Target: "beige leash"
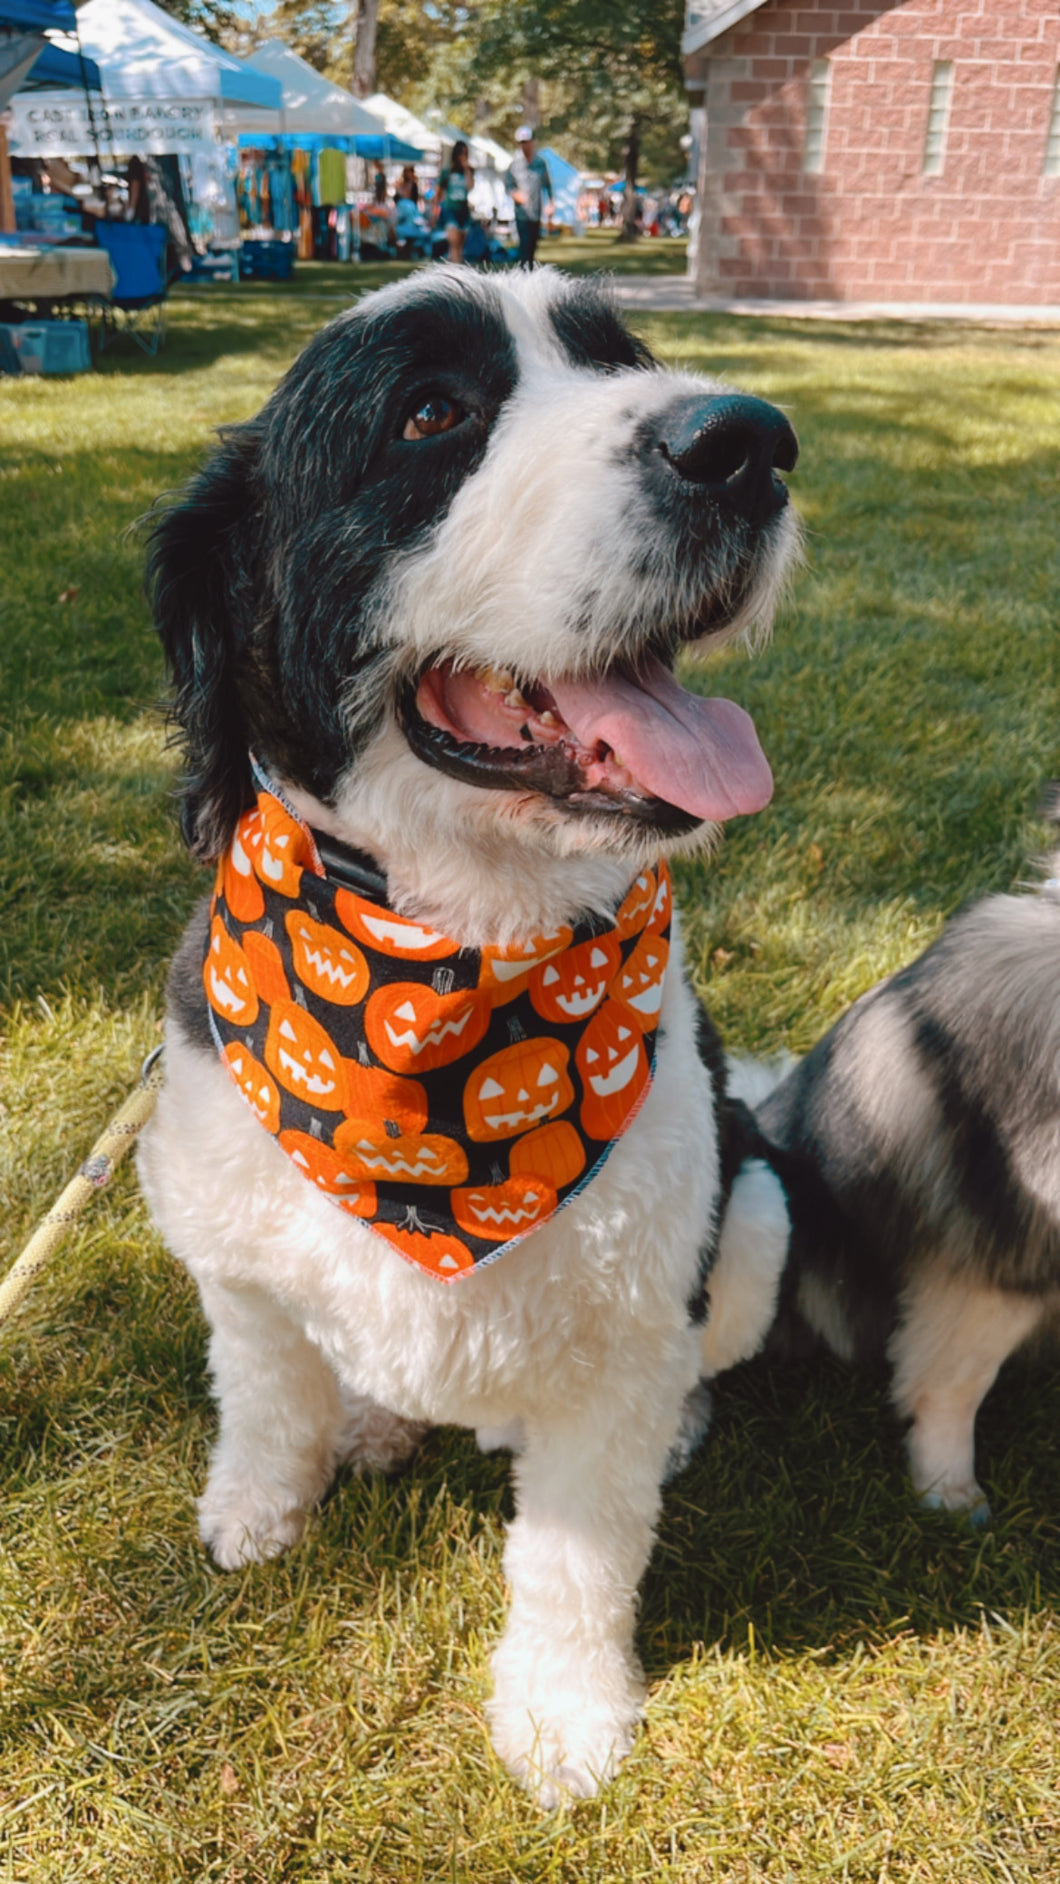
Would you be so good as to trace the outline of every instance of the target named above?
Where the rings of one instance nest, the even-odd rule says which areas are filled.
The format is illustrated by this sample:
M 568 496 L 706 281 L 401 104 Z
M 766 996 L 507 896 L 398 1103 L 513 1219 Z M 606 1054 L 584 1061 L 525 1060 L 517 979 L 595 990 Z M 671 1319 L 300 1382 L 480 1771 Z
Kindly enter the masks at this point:
M 140 1083 L 105 1129 L 75 1177 L 68 1184 L 0 1284 L 0 1328 L 13 1315 L 37 1275 L 41 1273 L 92 1197 L 105 1187 L 154 1110 L 158 1093 L 163 1083 L 162 1046 L 150 1053 L 142 1068 Z

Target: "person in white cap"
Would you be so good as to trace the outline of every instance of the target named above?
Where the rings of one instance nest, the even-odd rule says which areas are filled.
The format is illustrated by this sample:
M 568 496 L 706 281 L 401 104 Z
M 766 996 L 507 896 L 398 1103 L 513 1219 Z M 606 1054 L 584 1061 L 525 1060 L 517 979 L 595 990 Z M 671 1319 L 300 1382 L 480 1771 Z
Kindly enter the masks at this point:
M 546 198 L 551 209 L 553 201 L 553 188 L 547 165 L 543 157 L 535 152 L 533 127 L 523 124 L 516 130 L 515 139 L 519 148 L 503 180 L 512 196 L 515 207 L 516 230 L 519 247 L 519 263 L 532 268 L 541 228 L 543 205 Z

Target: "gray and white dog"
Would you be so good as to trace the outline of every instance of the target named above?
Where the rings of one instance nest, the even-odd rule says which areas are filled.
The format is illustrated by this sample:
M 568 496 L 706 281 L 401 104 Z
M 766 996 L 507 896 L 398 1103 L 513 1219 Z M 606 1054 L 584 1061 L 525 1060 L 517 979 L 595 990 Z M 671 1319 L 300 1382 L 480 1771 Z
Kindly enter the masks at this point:
M 889 1359 L 894 1406 L 909 1423 L 908 1446 L 913 1485 L 924 1503 L 984 1520 L 990 1512 L 973 1470 L 976 1413 L 1006 1357 L 1053 1319 L 1060 1304 L 1060 859 L 1057 852 L 1037 893 L 986 896 L 957 916 L 921 957 L 862 996 L 810 1053 L 764 1096 L 752 1073 L 741 1080 L 761 1138 L 749 1137 L 749 1149 L 772 1165 L 786 1187 L 791 1239 L 779 1287 L 775 1339 L 781 1348 L 801 1324 L 844 1360 Z

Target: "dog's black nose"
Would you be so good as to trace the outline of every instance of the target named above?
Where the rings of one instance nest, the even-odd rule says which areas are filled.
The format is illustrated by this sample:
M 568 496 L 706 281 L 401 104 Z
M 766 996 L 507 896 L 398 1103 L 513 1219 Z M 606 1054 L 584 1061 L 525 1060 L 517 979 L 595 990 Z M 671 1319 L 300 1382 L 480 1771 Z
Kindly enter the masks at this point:
M 787 500 L 787 489 L 774 472 L 793 470 L 799 452 L 795 433 L 783 413 L 765 401 L 749 395 L 725 394 L 686 402 L 669 413 L 657 447 L 681 479 L 698 486 L 752 524 L 761 525 L 782 509 Z

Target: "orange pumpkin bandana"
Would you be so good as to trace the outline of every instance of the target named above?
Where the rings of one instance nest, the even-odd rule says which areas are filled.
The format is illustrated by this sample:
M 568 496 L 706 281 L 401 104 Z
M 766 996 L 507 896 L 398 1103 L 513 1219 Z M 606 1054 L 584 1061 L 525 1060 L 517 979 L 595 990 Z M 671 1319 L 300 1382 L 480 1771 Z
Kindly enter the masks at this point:
M 638 876 L 612 919 L 568 925 L 510 948 L 475 951 L 387 908 L 383 898 L 344 886 L 325 870 L 316 839 L 258 770 L 258 802 L 240 820 L 228 853 L 219 863 L 203 974 L 211 1024 L 223 1064 L 257 1117 L 309 1181 L 429 1275 L 450 1282 L 497 1259 L 583 1189 L 630 1124 L 650 1087 L 668 947 L 672 891 L 665 863 Z

